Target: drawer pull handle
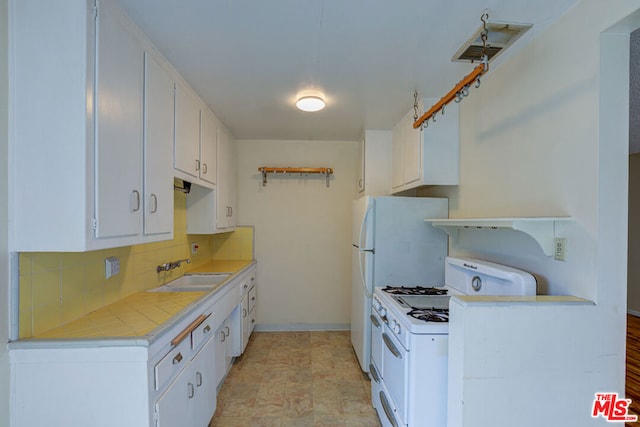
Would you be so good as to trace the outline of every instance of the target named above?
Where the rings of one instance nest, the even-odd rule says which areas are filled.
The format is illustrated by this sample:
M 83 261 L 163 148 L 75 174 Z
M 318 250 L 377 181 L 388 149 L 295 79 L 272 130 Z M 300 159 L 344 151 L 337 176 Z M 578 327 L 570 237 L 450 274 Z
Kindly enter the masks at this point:
M 172 363 L 173 364 L 179 364 L 183 359 L 183 357 L 181 353 L 180 352 L 173 358 Z
M 223 331 L 221 331 L 221 333 L 222 337 L 221 342 L 225 342 L 226 338 L 225 332 Z
M 212 330 L 211 329 L 210 325 L 208 325 L 203 329 L 203 333 L 208 333 Z
M 194 397 L 195 393 L 195 389 L 193 384 L 192 383 L 188 383 L 188 398 L 190 399 Z
M 199 372 L 196 372 L 196 378 L 197 382 L 196 383 L 197 387 L 201 387 L 203 383 L 202 376 L 203 375 Z
M 173 346 L 175 346 L 184 340 L 188 336 L 201 324 L 212 314 L 210 312 L 207 316 L 203 314 L 199 316 L 181 332 L 177 336 L 172 339 L 171 344 Z

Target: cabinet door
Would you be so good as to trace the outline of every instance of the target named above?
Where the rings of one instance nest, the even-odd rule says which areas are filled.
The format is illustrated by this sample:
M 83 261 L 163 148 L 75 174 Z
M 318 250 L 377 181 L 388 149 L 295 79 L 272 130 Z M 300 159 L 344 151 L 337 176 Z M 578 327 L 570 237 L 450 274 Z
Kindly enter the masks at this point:
M 142 175 L 143 153 L 143 62 L 144 52 L 142 46 L 131 30 L 105 2 L 98 12 L 97 27 L 96 72 L 97 76 L 96 113 L 96 152 L 95 156 L 96 202 L 96 238 L 135 235 L 142 232 L 143 179 Z
M 189 366 L 187 366 L 160 398 L 156 401 L 155 409 L 157 420 L 156 427 L 170 427 L 192 425 L 189 421 L 189 401 L 195 397 L 195 385 L 189 376 Z
M 246 293 L 242 299 L 241 305 L 242 327 L 242 352 L 243 354 L 245 349 L 246 349 L 251 331 L 251 321 L 249 307 L 248 299 L 248 295 Z
M 218 229 L 222 231 L 227 231 L 235 226 L 235 220 L 236 216 L 235 207 L 235 152 L 233 144 L 228 134 L 222 128 L 218 128 L 217 137 L 217 155 L 218 167 L 217 172 L 218 176 L 217 185 L 217 215 L 216 224 Z
M 194 418 L 191 425 L 204 427 L 208 426 L 216 408 L 216 402 L 217 380 L 215 360 L 215 339 L 210 339 L 206 345 L 201 349 L 192 362 L 193 381 L 195 386 L 195 397 L 192 402 L 192 406 L 190 411 Z M 188 425 L 185 423 L 175 425 Z
M 207 109 L 201 109 L 201 124 L 200 147 L 200 158 L 201 164 L 199 172 L 199 175 L 202 180 L 215 184 L 217 167 L 216 162 L 216 137 L 217 139 L 216 132 L 217 130 L 216 123 L 211 112 Z
M 161 67 L 153 56 L 147 53 L 145 57 L 145 103 L 144 194 L 145 198 L 144 209 L 144 234 L 171 234 L 173 230 L 173 189 L 172 152 L 174 129 L 174 82 L 167 72 Z
M 391 176 L 392 184 L 392 188 L 398 188 L 403 185 L 403 144 L 402 121 L 392 128 L 392 178 Z
M 198 177 L 200 168 L 199 151 L 200 109 L 197 99 L 184 87 L 180 84 L 176 84 L 175 93 L 175 138 L 174 145 L 174 168 L 194 177 Z
M 417 129 L 413 129 L 413 112 L 409 112 L 403 119 L 402 132 L 403 149 L 402 158 L 403 164 L 402 168 L 403 172 L 403 184 L 408 184 L 421 179 L 421 174 L 422 170 L 421 165 L 422 154 L 421 145 L 421 132 Z
M 225 359 L 226 361 L 226 331 L 224 322 L 216 331 L 214 339 L 215 341 L 215 354 L 214 359 L 216 379 L 216 387 L 220 385 L 220 382 L 224 379 L 226 372 Z
M 365 178 L 366 156 L 366 143 L 364 138 L 359 141 L 359 157 L 357 175 L 357 182 L 358 192 L 361 193 L 365 191 Z

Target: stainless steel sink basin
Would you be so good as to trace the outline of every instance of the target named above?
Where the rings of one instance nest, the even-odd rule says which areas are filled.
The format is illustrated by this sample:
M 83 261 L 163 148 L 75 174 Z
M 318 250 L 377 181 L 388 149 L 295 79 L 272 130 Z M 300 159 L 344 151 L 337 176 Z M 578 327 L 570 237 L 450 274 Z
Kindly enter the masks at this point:
M 218 274 L 186 275 L 154 289 L 149 292 L 208 292 L 222 285 L 231 275 L 230 273 L 222 273 Z

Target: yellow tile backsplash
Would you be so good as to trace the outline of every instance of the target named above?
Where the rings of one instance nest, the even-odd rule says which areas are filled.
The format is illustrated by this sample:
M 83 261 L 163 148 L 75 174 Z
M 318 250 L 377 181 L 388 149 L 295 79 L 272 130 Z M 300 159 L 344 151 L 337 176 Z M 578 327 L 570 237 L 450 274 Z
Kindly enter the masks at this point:
M 212 235 L 186 235 L 186 193 L 174 192 L 174 236 L 173 240 L 81 253 L 20 253 L 20 338 L 28 338 L 56 328 L 138 292 L 154 288 L 182 276 L 186 272 L 214 260 L 253 260 L 254 227 L 238 227 L 234 232 Z M 169 272 L 156 273 L 156 266 L 162 263 L 183 258 L 190 258 L 192 262 Z M 112 256 L 119 257 L 121 273 L 105 279 L 105 258 Z M 198 243 L 198 254 L 191 255 L 191 243 Z

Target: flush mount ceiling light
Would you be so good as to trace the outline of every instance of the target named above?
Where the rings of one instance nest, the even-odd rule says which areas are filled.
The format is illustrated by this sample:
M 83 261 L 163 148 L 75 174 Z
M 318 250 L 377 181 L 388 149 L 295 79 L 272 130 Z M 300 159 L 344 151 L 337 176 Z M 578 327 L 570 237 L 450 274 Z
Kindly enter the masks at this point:
M 303 96 L 297 100 L 296 105 L 297 108 L 303 111 L 309 112 L 313 112 L 322 110 L 325 106 L 325 101 L 321 98 L 317 96 Z

